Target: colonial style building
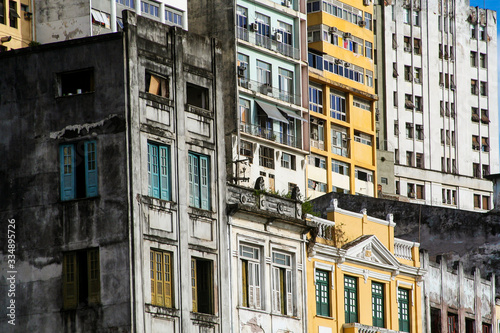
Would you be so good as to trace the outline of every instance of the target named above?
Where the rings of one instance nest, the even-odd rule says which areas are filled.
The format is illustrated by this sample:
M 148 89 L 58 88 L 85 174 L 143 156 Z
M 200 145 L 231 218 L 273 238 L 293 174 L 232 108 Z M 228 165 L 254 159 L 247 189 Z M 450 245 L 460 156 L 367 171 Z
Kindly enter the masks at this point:
M 230 323 L 228 277 L 225 269 L 228 265 L 224 249 L 228 249 L 226 224 L 224 139 L 220 135 L 223 124 L 224 107 L 221 101 L 222 81 L 217 78 L 223 67 L 220 45 L 213 39 L 197 36 L 128 11 L 124 15 L 124 32 L 73 40 L 1 53 L 0 58 L 0 151 L 1 225 L 6 231 L 8 219 L 15 219 L 16 245 L 16 329 L 20 331 L 55 332 L 228 332 Z M 2 270 L 1 295 L 7 295 L 6 270 Z M 0 318 L 0 331 L 9 331 L 8 317 Z M 1 297 L 0 306 L 7 309 L 9 298 Z M 7 252 L 1 252 L 0 261 L 7 262 Z
M 383 185 L 383 192 L 403 196 L 414 202 L 471 210 L 487 211 L 492 208 L 492 183 L 485 177 L 491 173 L 498 173 L 499 157 L 498 132 L 497 33 L 496 12 L 469 6 L 469 0 L 458 0 L 406 1 L 378 1 L 376 30 L 378 106 L 380 116 L 377 126 L 379 184 Z
M 395 224 L 390 214 L 386 220 L 374 218 L 367 215 L 366 210 L 358 213 L 340 209 L 334 199 L 328 209 L 328 219 L 309 216 L 310 224 L 316 227 L 309 235 L 308 258 L 306 262 L 307 284 L 308 332 L 328 333 L 385 332 L 409 332 L 416 333 L 422 331 L 421 280 L 426 271 L 420 268 L 419 244 L 394 237 Z
M 343 2 L 334 0 L 307 0 L 308 22 L 308 41 L 310 133 L 311 154 L 309 160 L 307 176 L 308 180 L 308 196 L 313 198 L 329 192 L 336 192 L 376 196 L 375 117 L 374 102 L 376 98 L 374 84 L 374 23 L 373 18 L 374 8 L 371 1 L 363 0 L 347 1 Z

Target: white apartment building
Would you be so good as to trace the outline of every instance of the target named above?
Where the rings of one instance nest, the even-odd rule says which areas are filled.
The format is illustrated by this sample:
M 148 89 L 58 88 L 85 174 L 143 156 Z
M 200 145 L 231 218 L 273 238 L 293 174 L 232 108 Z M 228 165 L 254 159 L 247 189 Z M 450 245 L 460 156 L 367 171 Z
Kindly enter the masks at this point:
M 394 153 L 394 169 L 387 166 L 393 162 L 384 158 L 382 163 L 378 163 L 379 175 L 378 183 L 390 189 L 394 185 L 394 192 L 415 202 L 468 210 L 492 210 L 492 183 L 484 176 L 498 172 L 499 159 L 498 128 L 497 41 L 496 12 L 469 6 L 469 0 L 383 1 L 377 7 L 377 84 L 379 100 L 379 117 L 377 127 L 379 149 Z
M 167 24 L 182 27 L 184 31 L 188 29 L 187 0 L 67 0 L 51 0 L 49 1 L 37 1 L 35 8 L 35 22 L 36 35 L 34 39 L 41 43 L 45 43 L 92 36 L 119 31 L 123 30 L 122 10 L 132 10 L 137 14 Z

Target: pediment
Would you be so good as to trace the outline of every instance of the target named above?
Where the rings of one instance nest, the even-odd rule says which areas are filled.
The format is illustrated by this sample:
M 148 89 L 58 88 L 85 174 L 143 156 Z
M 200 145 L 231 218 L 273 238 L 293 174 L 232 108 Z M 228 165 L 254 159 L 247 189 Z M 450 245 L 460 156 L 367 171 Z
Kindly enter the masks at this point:
M 378 239 L 375 235 L 364 235 L 344 245 L 342 248 L 346 250 L 346 258 L 358 260 L 368 263 L 376 264 L 393 267 L 395 269 L 399 267 L 400 263 L 396 258 Z

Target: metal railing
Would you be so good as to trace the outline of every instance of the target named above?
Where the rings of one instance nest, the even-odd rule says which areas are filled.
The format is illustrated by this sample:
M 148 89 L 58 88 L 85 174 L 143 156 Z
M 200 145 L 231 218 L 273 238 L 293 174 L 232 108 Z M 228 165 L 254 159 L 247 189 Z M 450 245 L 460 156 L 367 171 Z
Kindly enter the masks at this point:
M 256 32 L 251 32 L 246 29 L 241 27 L 237 27 L 237 38 L 246 41 L 258 46 L 274 51 L 291 58 L 298 60 L 300 59 L 300 53 L 299 49 L 295 48 L 291 45 L 279 42 L 267 36 L 261 35 Z
M 240 130 L 245 133 L 260 137 L 268 140 L 296 148 L 302 148 L 301 143 L 295 136 L 288 134 L 274 131 L 270 129 L 265 128 L 259 125 L 250 124 L 241 122 L 240 125 Z
M 263 83 L 245 78 L 241 76 L 238 80 L 238 85 L 244 88 L 266 95 L 280 100 L 285 102 L 294 104 L 300 106 L 301 100 L 299 95 L 294 94 L 290 92 L 284 91 L 273 87 L 267 83 Z

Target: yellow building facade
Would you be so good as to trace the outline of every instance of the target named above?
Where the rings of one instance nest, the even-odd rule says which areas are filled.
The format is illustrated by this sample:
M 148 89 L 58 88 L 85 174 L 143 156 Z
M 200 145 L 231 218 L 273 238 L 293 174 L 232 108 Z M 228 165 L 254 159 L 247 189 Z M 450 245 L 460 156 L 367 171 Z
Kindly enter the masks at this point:
M 376 97 L 374 87 L 374 60 L 373 5 L 371 1 L 355 0 L 345 3 L 334 0 L 308 0 L 307 5 L 308 16 L 309 78 L 309 97 L 311 154 L 308 167 L 308 196 L 314 198 L 330 191 L 375 196 L 377 192 L 376 175 L 375 115 L 374 104 Z
M 34 38 L 33 34 L 34 28 L 34 21 L 32 5 L 33 5 L 34 1 L 26 0 L 17 1 L 5 0 L 0 0 L 0 52 L 29 46 L 29 44 Z
M 421 283 L 424 272 L 420 267 L 419 254 L 419 244 L 395 238 L 394 233 L 395 224 L 389 214 L 387 221 L 367 216 L 366 212 L 355 213 L 338 208 L 335 198 L 329 207 L 327 220 L 314 217 L 310 217 L 309 223 L 316 227 L 309 235 L 308 260 L 306 261 L 307 283 L 308 333 L 345 333 L 393 331 L 417 333 L 422 331 Z

